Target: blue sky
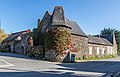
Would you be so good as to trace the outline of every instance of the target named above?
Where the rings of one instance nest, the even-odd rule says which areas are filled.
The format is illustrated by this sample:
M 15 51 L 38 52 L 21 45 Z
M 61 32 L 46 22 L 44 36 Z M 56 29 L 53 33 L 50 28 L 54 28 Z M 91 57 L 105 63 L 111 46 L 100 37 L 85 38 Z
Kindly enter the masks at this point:
M 86 34 L 99 34 L 101 29 L 105 28 L 109 28 L 109 27 L 118 29 L 119 31 L 120 29 L 120 0 L 0 0 L 0 17 L 2 21 L 2 27 L 5 31 L 6 33 L 15 32 L 23 30 L 30 29 L 32 30 L 33 28 L 37 27 L 37 19 L 42 19 L 42 18 L 44 15 L 45 11 L 47 11 L 47 10 L 51 12 L 53 11 L 54 7 L 60 5 L 60 6 L 64 6 L 65 13 L 66 17 L 72 20 L 76 21 Z

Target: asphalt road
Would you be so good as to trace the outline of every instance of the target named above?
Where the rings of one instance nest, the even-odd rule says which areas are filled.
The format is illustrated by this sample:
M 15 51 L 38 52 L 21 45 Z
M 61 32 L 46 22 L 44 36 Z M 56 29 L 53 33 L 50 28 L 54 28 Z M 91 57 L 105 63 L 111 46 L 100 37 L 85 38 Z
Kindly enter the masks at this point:
M 51 62 L 39 60 L 35 60 L 22 55 L 15 54 L 9 53 L 0 53 L 0 77 L 107 77 L 105 76 L 111 73 L 114 73 L 120 70 L 120 57 L 114 59 L 110 59 L 95 61 L 84 62 L 74 63 L 61 63 Z

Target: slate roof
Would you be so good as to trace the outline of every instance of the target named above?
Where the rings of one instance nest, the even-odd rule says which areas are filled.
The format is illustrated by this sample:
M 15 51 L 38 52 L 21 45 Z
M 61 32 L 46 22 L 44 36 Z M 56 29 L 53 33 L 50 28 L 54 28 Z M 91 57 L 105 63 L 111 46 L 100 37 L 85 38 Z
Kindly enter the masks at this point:
M 72 21 L 65 17 L 64 12 L 64 10 L 62 6 L 56 6 L 53 12 L 53 13 L 46 11 L 46 12 L 42 20 L 43 22 L 44 20 L 48 22 L 49 23 L 44 22 L 43 24 L 44 24 L 42 28 L 44 29 L 42 30 L 47 29 L 45 28 L 52 25 L 53 26 L 64 26 L 68 28 L 70 28 L 71 32 L 71 34 L 77 35 L 84 36 L 88 37 L 88 43 L 102 45 L 112 46 L 113 42 L 113 36 L 109 34 L 99 36 L 103 38 L 100 38 L 92 36 L 88 36 L 84 33 L 80 27 L 76 22 Z M 28 30 L 24 31 L 18 32 L 12 34 L 9 36 L 4 40 L 2 41 L 4 42 L 14 40 L 14 39 L 22 34 Z
M 105 38 L 111 43 L 113 44 L 113 34 L 103 34 L 105 35 L 100 35 L 100 37 Z
M 112 46 L 112 45 L 108 40 L 104 38 L 100 38 L 91 36 L 88 36 L 88 43 L 94 44 L 103 45 Z
M 45 16 L 44 14 L 43 20 L 47 19 L 48 17 L 52 16 L 52 13 L 48 11 L 46 11 Z
M 63 26 L 68 28 L 71 29 L 71 33 L 77 35 L 87 36 L 82 30 L 78 24 L 76 22 L 72 21 L 65 17 L 64 12 L 64 10 L 62 6 L 56 6 L 54 9 L 53 13 L 51 13 L 47 11 L 44 16 L 42 20 L 47 20 L 45 21 L 49 20 L 52 21 L 47 24 L 46 22 L 47 26 L 45 25 L 43 25 L 43 32 L 45 28 L 46 29 L 48 27 L 52 25 L 52 26 Z M 51 24 L 51 25 L 50 25 L 50 24 Z
M 56 6 L 54 9 L 52 16 L 52 25 L 62 25 L 67 26 L 65 19 L 63 7 L 61 6 Z
M 4 38 L 3 42 L 11 41 L 18 37 L 19 36 L 23 34 L 25 34 L 31 32 L 30 30 L 24 30 L 26 31 L 22 31 L 14 33 L 13 33 L 5 39 Z
M 61 6 L 56 6 L 54 9 L 53 13 L 51 13 L 47 11 L 45 14 L 43 19 L 47 20 L 46 21 L 50 20 L 50 22 L 49 23 L 45 23 L 48 25 L 43 25 L 43 29 L 45 29 L 50 26 L 61 26 L 65 27 L 70 28 L 71 32 L 71 34 L 76 35 L 78 35 L 88 37 L 88 41 L 89 39 L 88 43 L 98 44 L 103 45 L 111 45 L 109 46 L 113 45 L 108 41 L 109 40 L 107 39 L 112 40 L 108 38 L 109 39 L 102 38 L 92 37 L 94 36 L 90 37 L 92 36 L 87 36 L 82 30 L 78 24 L 76 22 L 72 21 L 65 17 L 64 12 L 64 8 Z
M 68 19 L 66 19 L 66 21 L 67 25 L 68 25 L 72 28 L 71 31 L 72 34 L 82 35 L 83 36 L 87 36 L 82 30 L 77 23 Z

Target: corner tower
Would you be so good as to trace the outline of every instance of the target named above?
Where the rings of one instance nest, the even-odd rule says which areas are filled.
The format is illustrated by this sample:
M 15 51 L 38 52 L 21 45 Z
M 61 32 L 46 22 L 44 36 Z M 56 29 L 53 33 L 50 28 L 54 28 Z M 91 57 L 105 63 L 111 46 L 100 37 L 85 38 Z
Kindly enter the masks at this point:
M 70 39 L 72 38 L 70 38 L 71 34 L 70 32 L 71 28 L 66 22 L 66 19 L 64 14 L 64 10 L 62 6 L 56 6 L 54 9 L 53 13 L 51 17 L 51 21 L 48 26 L 47 24 L 45 38 L 45 52 L 46 50 L 45 54 L 45 58 L 50 61 L 59 61 L 59 62 L 63 61 L 67 54 L 64 54 L 65 51 L 69 49 L 68 45 L 69 46 L 71 41 Z

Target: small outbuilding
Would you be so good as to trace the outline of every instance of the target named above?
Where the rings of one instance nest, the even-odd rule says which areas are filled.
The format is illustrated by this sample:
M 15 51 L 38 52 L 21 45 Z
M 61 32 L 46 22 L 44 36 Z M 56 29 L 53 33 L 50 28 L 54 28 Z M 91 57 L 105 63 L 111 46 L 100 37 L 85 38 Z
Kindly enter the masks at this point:
M 33 40 L 31 36 L 29 36 L 29 33 L 32 31 L 30 30 L 24 30 L 26 31 L 22 31 L 14 33 L 13 33 L 5 39 L 3 40 L 2 44 L 3 46 L 7 46 L 11 52 L 14 52 L 24 54 L 26 53 L 26 50 L 28 46 L 33 46 Z

